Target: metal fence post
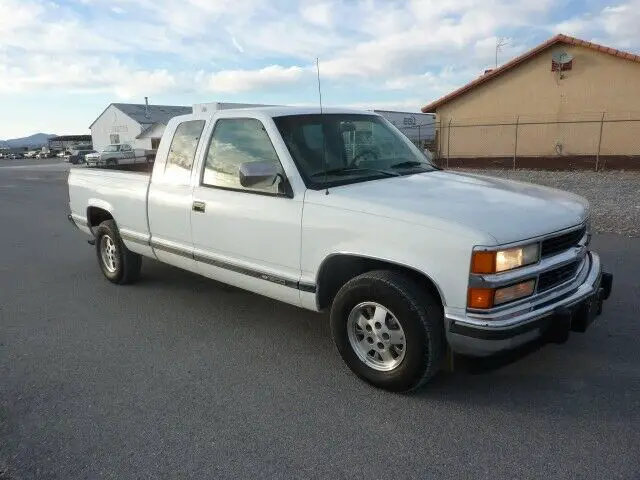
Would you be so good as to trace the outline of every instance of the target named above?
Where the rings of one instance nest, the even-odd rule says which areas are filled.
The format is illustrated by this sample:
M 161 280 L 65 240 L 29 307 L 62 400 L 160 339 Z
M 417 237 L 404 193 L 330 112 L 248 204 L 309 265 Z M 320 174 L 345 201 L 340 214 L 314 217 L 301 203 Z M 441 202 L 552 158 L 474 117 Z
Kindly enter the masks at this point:
M 440 116 L 439 123 L 439 127 L 438 129 L 439 133 L 437 139 L 437 145 L 436 147 L 438 151 L 438 156 L 441 160 L 443 154 L 442 149 L 443 151 L 443 134 L 444 134 L 442 126 L 442 119 Z
M 515 129 L 514 153 L 513 156 L 513 168 L 515 171 L 516 165 L 517 150 L 518 140 L 518 135 L 519 119 L 519 115 L 516 120 Z
M 449 167 L 450 147 L 450 143 L 451 129 L 452 117 L 449 121 L 448 127 L 447 144 L 447 161 L 446 163 L 448 169 Z
M 600 153 L 601 151 L 601 146 L 603 131 L 603 126 L 605 114 L 603 111 L 600 124 L 599 136 L 598 147 L 596 156 L 596 160 L 595 171 L 598 171 Z

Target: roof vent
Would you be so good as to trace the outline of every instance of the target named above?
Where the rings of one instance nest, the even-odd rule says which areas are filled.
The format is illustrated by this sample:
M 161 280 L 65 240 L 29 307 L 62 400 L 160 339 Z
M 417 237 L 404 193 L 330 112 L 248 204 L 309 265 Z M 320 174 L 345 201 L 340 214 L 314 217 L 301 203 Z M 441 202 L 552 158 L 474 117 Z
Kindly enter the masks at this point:
M 488 68 L 490 69 L 485 69 L 484 71 L 484 75 L 485 75 L 493 71 L 494 69 L 492 68 Z

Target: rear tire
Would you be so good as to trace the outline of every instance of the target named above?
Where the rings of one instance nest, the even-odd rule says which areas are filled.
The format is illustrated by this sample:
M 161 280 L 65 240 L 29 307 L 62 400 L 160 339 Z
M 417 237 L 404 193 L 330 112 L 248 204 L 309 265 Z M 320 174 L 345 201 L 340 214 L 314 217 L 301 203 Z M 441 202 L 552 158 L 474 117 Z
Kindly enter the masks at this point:
M 111 220 L 105 220 L 97 228 L 95 232 L 96 243 L 95 241 L 98 262 L 102 272 L 107 279 L 116 284 L 129 284 L 134 282 L 139 278 L 142 262 L 142 258 L 139 254 L 129 251 L 124 244 L 119 234 L 115 221 Z
M 409 277 L 399 272 L 380 270 L 365 273 L 349 281 L 339 290 L 332 304 L 330 321 L 333 338 L 338 351 L 349 368 L 360 378 L 377 387 L 390 391 L 403 392 L 419 388 L 436 375 L 442 367 L 446 348 L 442 307 L 439 301 Z

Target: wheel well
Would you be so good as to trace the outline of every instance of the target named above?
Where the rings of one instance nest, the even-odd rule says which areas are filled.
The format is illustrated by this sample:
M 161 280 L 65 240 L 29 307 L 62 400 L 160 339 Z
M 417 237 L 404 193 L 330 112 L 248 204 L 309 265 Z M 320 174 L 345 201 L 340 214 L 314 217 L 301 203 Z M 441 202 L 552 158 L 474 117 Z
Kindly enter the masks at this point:
M 410 277 L 417 283 L 429 291 L 436 299 L 440 301 L 440 305 L 444 305 L 444 299 L 434 282 L 426 275 L 409 267 L 382 260 L 350 255 L 333 255 L 324 261 L 320 268 L 317 285 L 317 301 L 319 309 L 323 310 L 329 307 L 341 287 L 351 279 L 368 271 L 381 270 L 389 270 L 403 273 Z
M 110 212 L 101 208 L 97 207 L 88 207 L 87 212 L 87 217 L 89 229 L 97 226 L 101 223 L 106 220 L 112 220 L 113 218 Z

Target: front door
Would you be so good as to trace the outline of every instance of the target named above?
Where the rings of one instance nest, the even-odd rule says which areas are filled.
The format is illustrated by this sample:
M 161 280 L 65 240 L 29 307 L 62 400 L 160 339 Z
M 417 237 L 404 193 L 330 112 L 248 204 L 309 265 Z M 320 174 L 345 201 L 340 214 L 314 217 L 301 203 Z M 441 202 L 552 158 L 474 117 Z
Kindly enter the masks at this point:
M 300 234 L 303 200 L 303 193 L 292 196 L 282 193 L 282 183 L 279 179 L 274 185 L 265 185 L 246 188 L 240 184 L 238 170 L 243 162 L 272 161 L 284 175 L 277 153 L 262 123 L 254 118 L 224 118 L 217 120 L 204 158 L 201 175 L 194 189 L 191 216 L 193 247 L 198 270 L 206 276 L 274 298 L 295 304 L 299 303 L 298 283 L 300 276 Z

